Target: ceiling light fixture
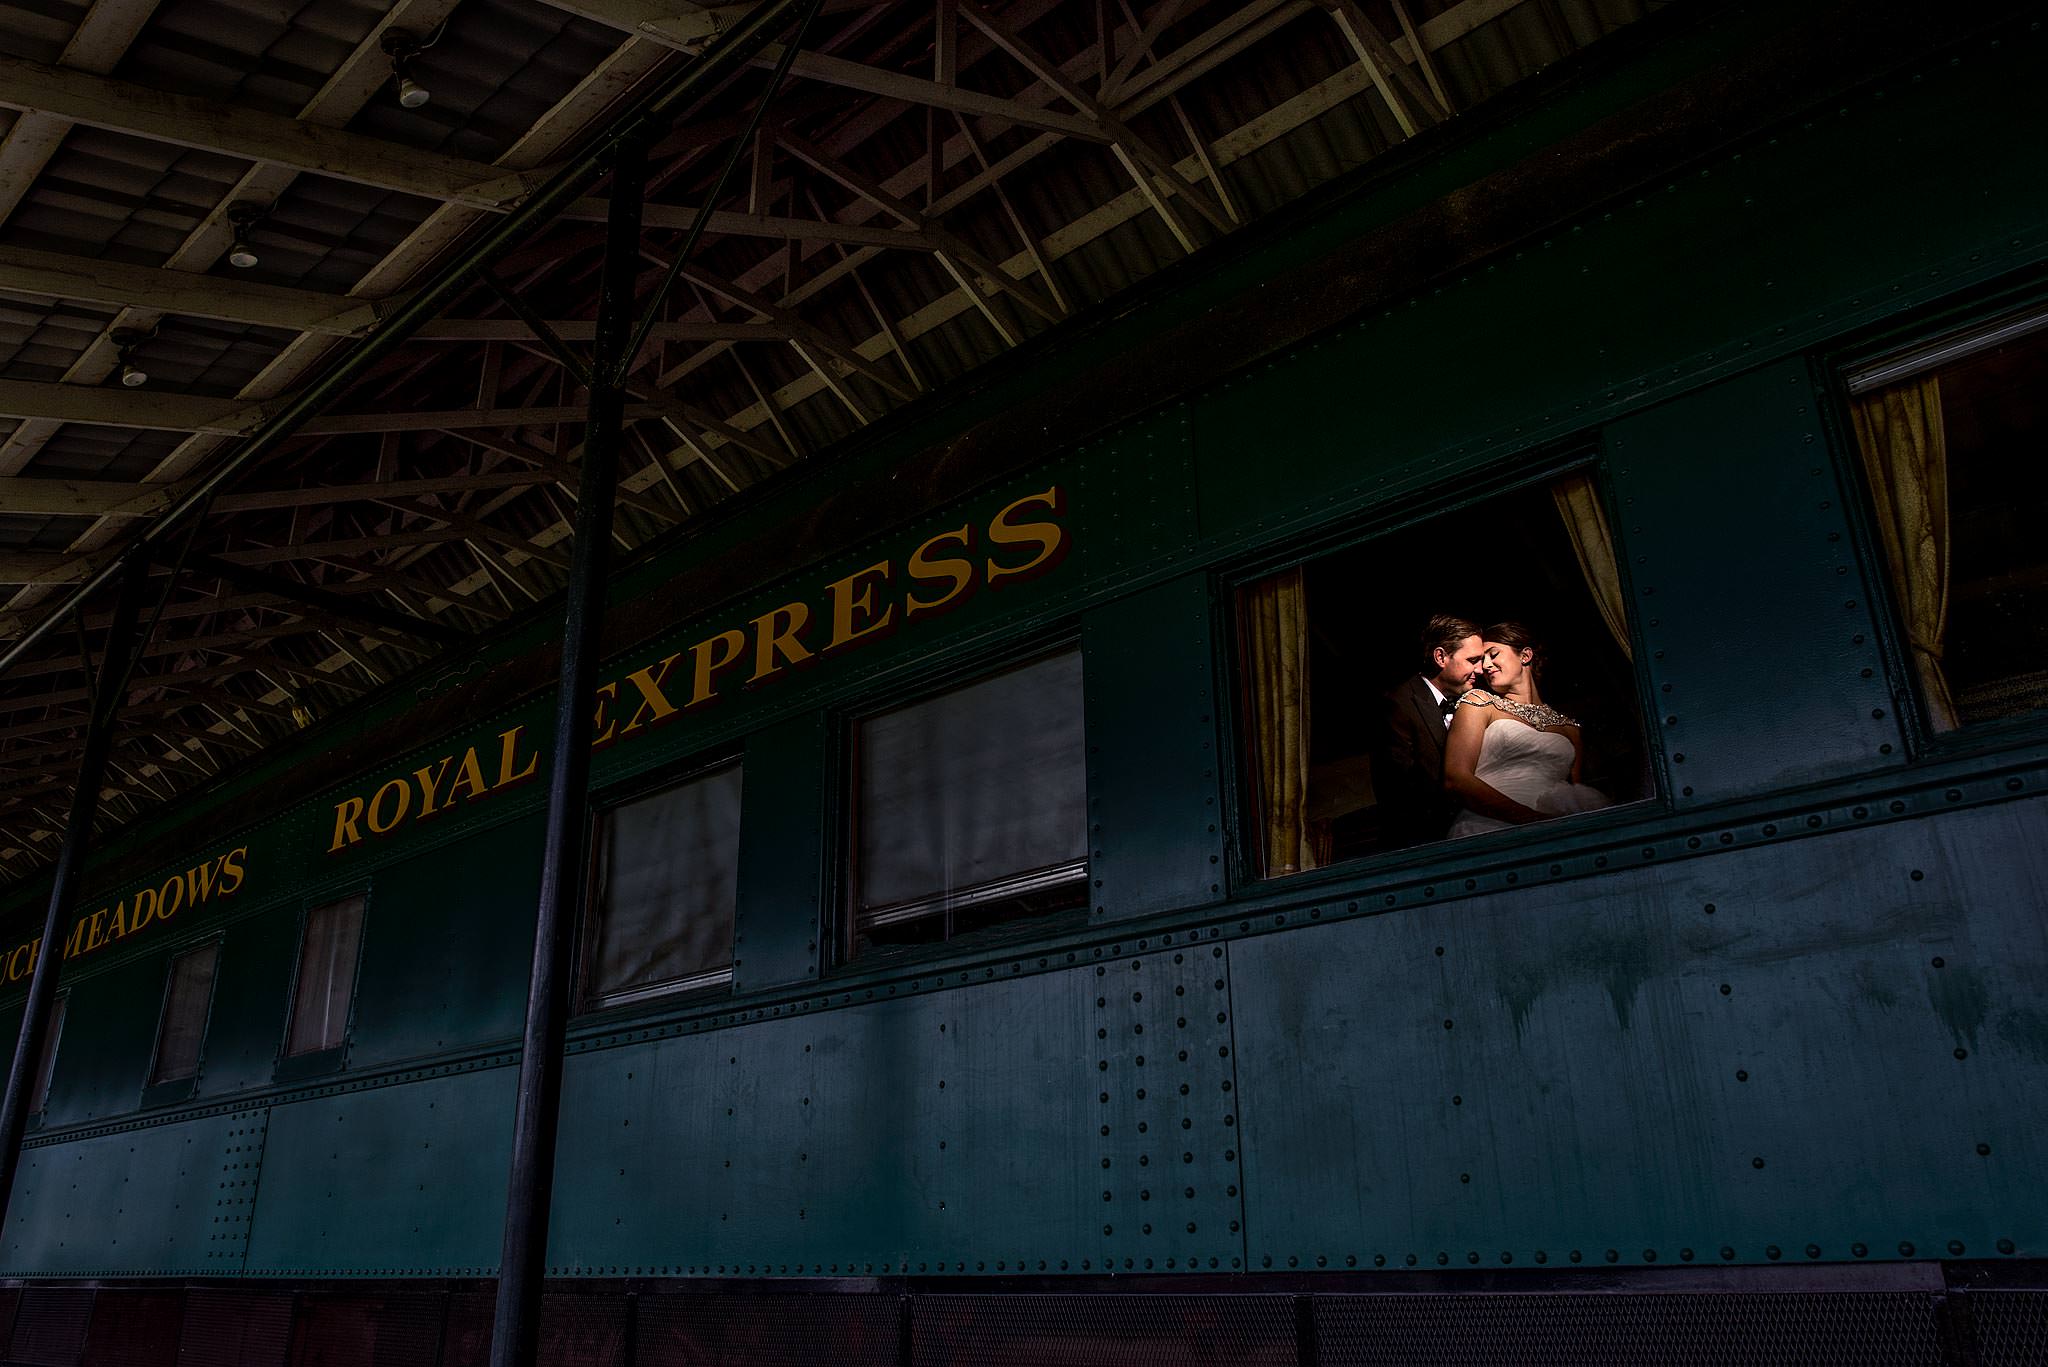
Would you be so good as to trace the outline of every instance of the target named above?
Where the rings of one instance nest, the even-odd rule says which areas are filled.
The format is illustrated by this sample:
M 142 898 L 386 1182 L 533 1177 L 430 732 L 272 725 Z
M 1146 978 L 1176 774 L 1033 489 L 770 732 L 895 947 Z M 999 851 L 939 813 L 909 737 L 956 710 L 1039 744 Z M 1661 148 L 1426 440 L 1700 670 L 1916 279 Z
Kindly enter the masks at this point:
M 110 334 L 109 339 L 117 348 L 118 375 L 121 385 L 128 388 L 139 387 L 148 381 L 149 375 L 132 357 L 134 350 L 154 335 L 154 330 L 146 332 L 118 328 Z
M 384 31 L 380 40 L 383 51 L 390 56 L 398 103 L 406 109 L 419 109 L 431 100 L 431 91 L 411 74 L 411 65 L 421 52 L 440 37 L 439 29 L 431 38 L 424 41 L 410 31 L 393 28 Z
M 268 214 L 268 207 L 248 202 L 240 202 L 229 206 L 226 216 L 233 229 L 233 236 L 227 255 L 228 264 L 238 269 L 251 269 L 259 264 L 260 257 L 254 248 L 250 235 L 254 225 Z

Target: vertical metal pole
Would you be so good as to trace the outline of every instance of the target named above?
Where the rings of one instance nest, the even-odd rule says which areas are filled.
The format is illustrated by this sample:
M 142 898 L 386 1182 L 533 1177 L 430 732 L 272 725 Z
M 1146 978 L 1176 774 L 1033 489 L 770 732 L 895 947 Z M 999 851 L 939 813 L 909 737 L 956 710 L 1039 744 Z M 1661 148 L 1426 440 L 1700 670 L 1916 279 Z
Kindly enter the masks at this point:
M 520 1072 L 490 1367 L 532 1367 L 536 1358 L 557 1139 L 563 1050 L 567 1017 L 571 939 L 586 882 L 588 786 L 594 672 L 599 650 L 624 398 L 621 364 L 634 323 L 634 286 L 638 274 L 646 148 L 641 138 L 621 142 L 614 166 L 570 576 L 566 592 L 546 834 Z
M 147 555 L 131 554 L 120 578 L 112 620 L 100 662 L 75 789 L 53 876 L 53 882 L 24 1012 L 0 1108 L 0 1226 L 4 1226 L 18 1164 L 31 1093 L 35 1085 L 54 1002 L 61 959 L 61 936 L 75 899 L 80 869 L 89 847 L 111 734 L 125 691 L 134 634 L 150 565 Z

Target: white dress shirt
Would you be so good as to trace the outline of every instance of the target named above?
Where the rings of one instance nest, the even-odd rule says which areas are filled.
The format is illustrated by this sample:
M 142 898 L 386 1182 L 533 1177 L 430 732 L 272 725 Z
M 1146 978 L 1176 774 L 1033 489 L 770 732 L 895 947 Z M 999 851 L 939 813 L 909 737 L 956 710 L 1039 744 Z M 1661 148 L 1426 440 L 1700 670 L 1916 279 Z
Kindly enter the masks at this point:
M 1437 686 L 1432 678 L 1424 676 L 1425 685 L 1440 706 L 1449 699 Z M 1446 711 L 1443 715 L 1443 724 L 1447 731 L 1451 724 L 1453 713 Z

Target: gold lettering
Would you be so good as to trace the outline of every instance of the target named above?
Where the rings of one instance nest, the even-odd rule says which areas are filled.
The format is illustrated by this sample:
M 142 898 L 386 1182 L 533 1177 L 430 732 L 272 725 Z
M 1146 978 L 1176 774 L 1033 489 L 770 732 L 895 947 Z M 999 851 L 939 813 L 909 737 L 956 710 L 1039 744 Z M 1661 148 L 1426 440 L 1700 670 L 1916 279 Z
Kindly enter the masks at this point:
M 603 684 L 596 691 L 596 701 L 592 723 L 593 735 L 591 745 L 600 746 L 608 743 L 613 739 L 617 718 L 607 718 L 607 704 L 617 696 L 618 684 L 614 681 Z
M 117 903 L 110 921 L 106 938 L 109 941 L 125 937 L 129 932 L 126 900 Z
M 825 649 L 828 653 L 839 649 L 861 638 L 887 629 L 893 621 L 895 610 L 894 604 L 884 607 L 876 617 L 874 604 L 876 583 L 888 583 L 890 564 L 886 559 L 828 585 L 832 608 L 832 635 Z
M 65 959 L 73 958 L 85 951 L 85 940 L 88 922 L 81 920 L 73 928 L 63 948 L 62 954 Z
M 1066 529 L 1056 522 L 1012 523 L 1009 517 L 1019 510 L 1033 505 L 1045 507 L 1051 515 L 1057 517 L 1063 512 L 1060 490 L 1055 486 L 1045 491 L 1020 498 L 997 513 L 987 529 L 991 545 L 1011 546 L 1035 544 L 1039 549 L 1030 559 L 1013 566 L 1002 566 L 992 559 L 986 560 L 986 578 L 992 588 L 1001 579 L 1052 568 L 1065 543 Z
M 809 607 L 800 601 L 783 604 L 751 620 L 755 636 L 754 667 L 748 683 L 757 683 L 774 676 L 791 664 L 799 664 L 811 658 L 811 652 L 802 645 L 799 638 L 810 617 Z M 778 657 L 782 657 L 785 663 L 777 663 Z
M 32 945 L 24 944 L 15 948 L 8 957 L 6 976 L 9 982 L 17 981 L 26 974 L 33 971 L 33 958 L 30 957 L 28 967 L 23 967 L 20 960 L 32 955 Z
M 104 922 L 108 914 L 108 908 L 102 908 L 93 914 L 87 924 L 89 928 L 86 935 L 82 953 L 92 952 L 105 943 L 104 930 Z
M 415 770 L 414 775 L 419 783 L 422 801 L 419 816 L 423 818 L 430 816 L 437 810 L 436 799 L 442 780 L 453 760 L 453 755 L 442 757 L 437 770 L 431 765 Z
M 691 645 L 688 649 L 692 659 L 693 685 L 688 707 L 698 707 L 711 701 L 715 698 L 714 685 L 717 674 L 739 662 L 744 651 L 745 636 L 739 629 L 731 629 Z
M 650 722 L 659 722 L 679 710 L 666 698 L 662 688 L 680 655 L 671 654 L 653 666 L 633 671 L 627 676 L 642 698 L 620 734 L 629 734 Z
M 412 790 L 410 785 L 404 778 L 389 780 L 378 789 L 371 799 L 368 808 L 367 823 L 371 832 L 377 834 L 386 833 L 405 817 L 409 808 Z M 386 795 L 395 794 L 395 809 L 387 819 L 380 816 L 384 809 Z
M 131 933 L 140 930 L 155 916 L 157 908 L 157 894 L 155 889 L 146 887 L 137 891 L 134 898 L 134 911 L 130 926 Z
M 921 600 L 914 592 L 906 596 L 904 607 L 905 620 L 941 610 L 972 591 L 975 575 L 974 561 L 959 557 L 932 557 L 930 552 L 944 543 L 956 543 L 962 551 L 971 552 L 974 546 L 974 533 L 971 524 L 937 534 L 923 543 L 911 553 L 906 566 L 908 576 L 916 581 L 951 580 L 950 587 L 937 598 Z
M 169 920 L 184 902 L 186 894 L 186 886 L 182 876 L 174 875 L 158 890 L 159 904 L 158 919 Z
M 458 768 L 456 776 L 449 786 L 444 806 L 453 805 L 465 789 L 469 797 L 481 796 L 487 789 L 476 748 L 472 747 L 466 751 Z
M 501 787 L 531 777 L 537 770 L 537 753 L 527 757 L 525 767 L 515 772 L 516 752 L 519 738 L 524 726 L 517 726 L 500 734 L 501 746 L 499 773 L 495 787 Z
M 335 821 L 334 836 L 328 852 L 334 853 L 363 839 L 355 824 L 362 818 L 365 806 L 364 800 L 359 797 L 350 797 L 335 806 Z
M 245 876 L 244 862 L 248 852 L 246 845 L 230 851 L 221 858 L 221 870 L 223 875 L 219 890 L 221 896 L 226 897 L 236 892 L 243 883 Z M 232 875 L 232 884 L 228 880 L 228 875 Z
M 196 907 L 210 898 L 220 858 L 216 855 L 214 859 L 204 861 L 187 871 L 186 877 L 187 889 L 187 903 Z

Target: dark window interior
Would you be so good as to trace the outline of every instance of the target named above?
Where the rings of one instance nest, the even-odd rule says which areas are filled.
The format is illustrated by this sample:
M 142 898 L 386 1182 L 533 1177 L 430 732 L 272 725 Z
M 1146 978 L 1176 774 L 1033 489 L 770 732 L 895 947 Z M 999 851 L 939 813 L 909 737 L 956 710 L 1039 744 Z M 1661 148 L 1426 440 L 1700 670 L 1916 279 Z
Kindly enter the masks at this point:
M 608 811 L 602 818 L 596 863 L 597 885 L 584 948 L 584 997 L 587 1006 L 618 1004 L 646 994 L 728 980 L 732 955 L 741 811 L 742 767 L 734 763 Z
M 309 910 L 307 914 L 286 1053 L 293 1056 L 340 1048 L 345 1041 L 350 1006 L 352 1002 L 365 898 L 357 896 Z
M 1070 650 L 861 721 L 855 739 L 856 840 L 854 946 L 936 942 L 1019 917 L 1078 906 L 1086 901 L 1085 771 L 1081 656 Z
M 198 1071 L 219 946 L 210 943 L 177 956 L 172 962 L 158 1041 L 157 1057 L 150 1081 L 154 1084 L 194 1077 Z
M 2045 329 L 1968 358 L 1939 373 L 1949 470 L 1950 589 L 1943 659 L 1960 722 L 1970 723 L 2048 707 L 2048 543 L 2042 531 L 2048 509 L 2048 333 Z

